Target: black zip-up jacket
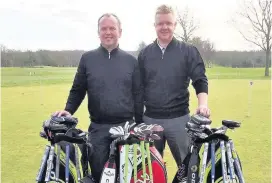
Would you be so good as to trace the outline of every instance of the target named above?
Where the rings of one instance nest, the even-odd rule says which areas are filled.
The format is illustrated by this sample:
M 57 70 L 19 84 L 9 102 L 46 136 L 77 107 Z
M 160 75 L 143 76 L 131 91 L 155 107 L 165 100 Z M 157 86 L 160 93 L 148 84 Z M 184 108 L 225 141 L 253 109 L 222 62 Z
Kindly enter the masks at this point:
M 87 52 L 82 55 L 66 105 L 65 110 L 69 112 L 73 115 L 81 104 L 86 94 L 88 95 L 88 109 L 91 121 L 98 123 L 121 123 L 134 118 L 137 123 L 142 122 L 143 108 L 142 96 L 143 90 L 141 83 L 140 72 L 137 59 L 119 48 L 119 47 L 109 52 L 105 48 L 101 46 L 97 49 Z
M 174 38 L 173 38 L 166 48 L 164 54 L 157 43 L 157 40 L 152 43 L 140 51 L 138 58 L 142 74 L 144 89 L 144 101 L 146 109 L 145 115 L 152 118 L 166 118 L 166 119 L 178 117 L 185 115 L 189 113 L 189 91 L 188 89 L 191 78 L 193 87 L 195 88 L 196 94 L 203 93 L 201 92 L 208 93 L 208 81 L 206 76 L 204 63 L 199 52 L 196 47 L 182 42 Z

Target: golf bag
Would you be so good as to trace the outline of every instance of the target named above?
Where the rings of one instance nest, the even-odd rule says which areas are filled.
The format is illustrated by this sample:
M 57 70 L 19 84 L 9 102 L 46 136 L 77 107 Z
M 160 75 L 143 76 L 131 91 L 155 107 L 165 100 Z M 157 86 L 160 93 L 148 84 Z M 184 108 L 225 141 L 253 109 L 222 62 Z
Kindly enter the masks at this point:
M 82 178 L 88 175 L 90 168 L 88 162 L 88 155 L 92 153 L 92 149 L 88 146 L 91 145 L 86 143 L 84 137 L 84 132 L 80 130 L 75 128 L 77 122 L 76 118 L 52 117 L 52 118 L 44 122 L 43 127 L 44 128 L 42 132 L 40 132 L 40 136 L 47 139 L 51 144 L 46 146 L 36 179 L 36 182 L 40 183 L 51 182 L 60 182 L 79 183 Z M 92 183 L 90 178 L 90 181 L 87 183 Z
M 201 151 L 201 145 L 203 144 L 198 144 L 198 147 L 192 147 L 192 151 L 186 156 L 183 162 L 179 167 L 178 165 L 178 170 L 174 178 L 172 183 L 188 183 L 199 182 L 199 171 L 201 167 L 201 166 L 203 151 Z M 222 164 L 222 158 L 220 146 L 220 142 L 218 141 L 215 145 L 215 162 L 214 183 L 223 183 Z M 204 177 L 204 183 L 212 183 L 211 176 L 212 171 L 211 170 L 211 144 L 210 142 L 209 146 L 206 164 L 206 169 Z M 237 169 L 235 167 L 235 177 L 236 183 L 240 183 L 237 175 L 238 175 Z M 236 151 L 237 158 L 241 168 L 242 169 L 241 163 L 238 155 Z M 228 170 L 229 168 L 228 159 L 226 159 L 226 166 Z M 227 156 L 227 153 L 225 153 L 225 156 Z M 228 177 L 230 176 L 228 172 Z
M 57 157 L 58 149 L 56 148 L 60 148 L 59 151 L 59 171 L 58 181 L 64 183 L 66 179 L 67 176 L 65 174 L 66 168 L 69 168 L 68 169 L 69 178 L 68 176 L 69 183 L 78 183 L 78 174 L 79 172 L 81 178 L 87 176 L 89 169 L 87 162 L 88 162 L 87 157 L 86 150 L 87 146 L 80 144 L 75 144 L 63 141 L 61 141 L 53 146 L 47 145 L 46 144 L 46 149 L 43 157 L 44 165 L 41 175 L 37 176 L 37 182 L 39 183 L 43 183 L 47 182 L 45 178 L 46 178 L 46 169 L 47 171 L 49 161 L 52 161 L 52 168 L 50 172 L 49 181 L 50 182 L 56 182 L 56 167 L 57 169 L 56 163 L 58 156 Z M 76 162 L 75 153 L 77 147 L 78 158 L 79 162 L 78 162 L 80 167 L 78 170 L 76 167 Z M 67 159 L 66 160 L 67 154 L 69 154 L 69 166 L 67 167 Z M 52 149 L 53 156 L 51 160 L 49 155 L 50 153 L 50 149 Z M 66 148 L 69 144 L 69 153 L 67 153 Z
M 234 129 L 240 127 L 240 123 L 235 121 L 227 120 L 222 120 L 222 127 L 218 128 L 210 128 L 211 120 L 199 115 L 195 115 L 190 118 L 192 119 L 186 124 L 186 129 L 188 134 L 192 139 L 192 143 L 189 152 L 183 161 L 181 165 L 178 166 L 178 170 L 172 182 L 173 183 L 224 183 L 228 181 L 226 180 L 231 180 L 236 183 L 245 183 L 242 172 L 242 167 L 240 159 L 236 150 L 235 151 L 233 140 L 228 137 L 225 133 L 226 133 L 227 129 Z
M 163 183 L 167 183 L 167 173 L 166 169 L 165 164 L 161 156 L 155 147 L 153 143 L 147 141 L 135 139 L 128 139 L 123 141 L 119 142 L 119 164 L 119 183 L 133 183 L 142 182 Z

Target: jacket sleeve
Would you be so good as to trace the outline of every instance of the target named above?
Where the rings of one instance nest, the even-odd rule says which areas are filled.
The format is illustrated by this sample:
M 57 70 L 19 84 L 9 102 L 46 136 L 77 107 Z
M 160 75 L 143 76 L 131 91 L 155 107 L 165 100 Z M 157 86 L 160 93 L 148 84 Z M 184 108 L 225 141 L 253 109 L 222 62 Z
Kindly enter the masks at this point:
M 143 113 L 144 109 L 143 98 L 143 88 L 142 77 L 139 64 L 139 61 L 136 60 L 135 63 L 133 77 L 133 91 L 134 101 L 134 105 L 135 115 L 134 113 L 135 118 L 135 122 L 138 123 L 138 124 L 143 122 Z
M 192 84 L 196 92 L 196 94 L 203 93 L 207 93 L 208 95 L 208 80 L 206 75 L 206 71 L 204 62 L 198 50 L 195 46 L 189 46 L 188 57 L 188 68 L 189 76 L 191 79 L 192 80 Z
M 70 91 L 65 108 L 65 110 L 69 112 L 73 115 L 76 111 L 82 102 L 85 97 L 87 89 L 86 67 L 85 64 L 84 53 L 80 60 L 79 65 L 76 72 L 72 86 L 70 90 Z

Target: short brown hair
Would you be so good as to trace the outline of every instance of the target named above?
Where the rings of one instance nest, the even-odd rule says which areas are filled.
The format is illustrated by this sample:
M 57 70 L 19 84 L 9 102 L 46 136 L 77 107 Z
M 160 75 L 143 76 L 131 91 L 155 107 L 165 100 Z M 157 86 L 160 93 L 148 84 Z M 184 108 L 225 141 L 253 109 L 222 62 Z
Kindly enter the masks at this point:
M 174 15 L 175 15 L 173 8 L 169 5 L 165 4 L 161 4 L 163 5 L 158 6 L 156 10 L 156 14 L 154 15 L 161 14 L 166 14 L 170 13 Z
M 104 17 L 108 17 L 112 16 L 115 17 L 119 25 L 119 28 L 121 28 L 121 22 L 119 18 L 116 14 L 112 13 L 105 13 L 101 15 L 98 20 L 98 28 L 99 30 L 99 26 L 100 20 Z

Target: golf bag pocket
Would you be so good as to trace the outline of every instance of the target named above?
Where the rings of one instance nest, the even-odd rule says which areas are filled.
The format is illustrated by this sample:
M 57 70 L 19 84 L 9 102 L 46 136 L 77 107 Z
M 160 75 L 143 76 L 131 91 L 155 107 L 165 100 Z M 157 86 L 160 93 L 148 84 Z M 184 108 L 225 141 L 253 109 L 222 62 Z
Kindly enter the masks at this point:
M 163 183 L 167 183 L 167 175 L 165 165 L 160 155 L 157 150 L 152 143 L 142 140 L 138 140 L 133 142 L 126 140 L 119 143 L 118 148 L 119 146 L 119 179 L 120 183 L 129 183 L 144 182 Z

